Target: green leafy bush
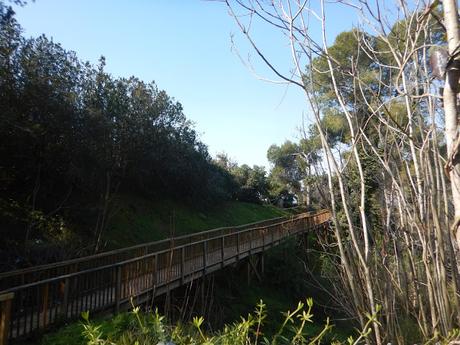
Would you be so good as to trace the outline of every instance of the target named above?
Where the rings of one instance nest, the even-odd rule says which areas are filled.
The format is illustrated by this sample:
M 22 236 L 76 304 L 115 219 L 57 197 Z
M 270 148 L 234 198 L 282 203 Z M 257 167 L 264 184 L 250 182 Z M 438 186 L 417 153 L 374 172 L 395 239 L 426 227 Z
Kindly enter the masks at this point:
M 315 334 L 309 334 L 306 330 L 306 325 L 313 322 L 313 301 L 310 297 L 305 303 L 299 302 L 295 310 L 284 312 L 284 321 L 280 324 L 277 333 L 270 337 L 266 337 L 263 330 L 265 321 L 267 317 L 266 306 L 261 300 L 253 313 L 245 318 L 241 317 L 240 321 L 227 325 L 220 332 L 207 332 L 204 328 L 204 317 L 195 317 L 190 325 L 179 324 L 172 326 L 166 324 L 164 317 L 159 314 L 157 310 L 150 312 L 141 312 L 139 307 L 136 307 L 122 319 L 118 318 L 116 330 L 104 331 L 103 327 L 90 321 L 88 313 L 83 313 L 83 327 L 82 334 L 86 345 L 189 345 L 249 345 L 318 344 L 326 342 L 326 336 L 334 329 L 328 318 L 321 330 Z M 376 322 L 376 315 L 370 315 L 363 331 L 359 332 L 356 338 L 350 336 L 345 343 L 352 345 L 364 343 L 366 339 L 372 332 L 371 327 L 372 323 Z M 333 339 L 332 344 L 340 344 L 342 343 Z

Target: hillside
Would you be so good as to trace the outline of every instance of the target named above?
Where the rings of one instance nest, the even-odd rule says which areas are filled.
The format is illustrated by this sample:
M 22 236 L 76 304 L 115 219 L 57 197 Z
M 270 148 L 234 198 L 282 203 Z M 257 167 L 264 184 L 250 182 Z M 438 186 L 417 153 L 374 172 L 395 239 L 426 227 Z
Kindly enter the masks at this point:
M 115 205 L 116 212 L 112 218 L 103 237 L 107 248 L 117 248 L 161 239 L 220 227 L 238 225 L 279 217 L 287 215 L 288 211 L 277 208 L 273 206 L 234 201 L 223 202 L 211 208 L 196 208 L 188 204 L 172 200 L 162 200 L 152 201 L 142 197 L 127 194 L 118 196 Z

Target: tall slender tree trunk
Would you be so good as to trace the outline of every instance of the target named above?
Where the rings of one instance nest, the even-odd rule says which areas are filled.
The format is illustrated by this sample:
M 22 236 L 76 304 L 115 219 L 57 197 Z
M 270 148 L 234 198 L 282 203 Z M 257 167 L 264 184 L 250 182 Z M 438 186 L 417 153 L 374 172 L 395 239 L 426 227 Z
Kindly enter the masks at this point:
M 455 67 L 454 61 L 450 61 L 451 68 L 447 67 L 446 80 L 443 94 L 445 117 L 445 130 L 447 145 L 448 161 L 447 166 L 450 176 L 452 191 L 453 203 L 455 211 L 455 217 L 452 229 L 455 233 L 457 243 L 460 249 L 460 166 L 458 158 L 458 154 L 459 144 L 458 139 L 457 100 L 459 76 L 459 69 Z M 458 50 L 460 42 L 460 37 L 458 19 L 457 0 L 443 0 L 444 18 L 447 36 L 449 55 L 454 57 Z M 460 58 L 455 58 L 456 61 L 460 62 Z

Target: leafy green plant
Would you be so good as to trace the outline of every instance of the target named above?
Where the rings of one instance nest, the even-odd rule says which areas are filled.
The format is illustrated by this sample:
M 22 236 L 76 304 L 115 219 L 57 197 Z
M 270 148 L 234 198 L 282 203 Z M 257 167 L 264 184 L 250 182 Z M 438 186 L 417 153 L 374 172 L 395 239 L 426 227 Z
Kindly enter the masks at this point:
M 87 345 L 111 345 L 114 343 L 112 343 L 107 340 L 102 339 L 103 335 L 101 331 L 101 326 L 99 325 L 95 325 L 90 322 L 89 321 L 89 312 L 87 311 L 82 313 L 81 315 L 85 322 L 84 324 L 83 322 L 83 329 L 84 327 L 83 334 L 84 336 L 87 341 Z
M 230 325 L 226 325 L 220 332 L 207 332 L 204 327 L 204 317 L 195 317 L 190 325 L 186 326 L 179 324 L 172 326 L 166 324 L 164 317 L 159 314 L 157 309 L 151 312 L 142 312 L 139 307 L 135 307 L 129 315 L 130 321 L 122 332 L 115 333 L 110 336 L 105 335 L 100 325 L 94 325 L 89 319 L 89 313 L 83 313 L 83 334 L 87 345 L 166 345 L 170 344 L 179 345 L 267 345 L 302 344 L 314 345 L 324 343 L 326 335 L 332 331 L 333 327 L 328 318 L 320 331 L 314 334 L 309 334 L 306 327 L 306 323 L 313 323 L 313 299 L 309 298 L 305 302 L 299 302 L 295 310 L 284 312 L 284 319 L 275 335 L 271 337 L 265 337 L 263 331 L 264 323 L 267 317 L 266 306 L 261 300 L 257 305 L 254 313 Z M 356 339 L 350 336 L 346 343 L 350 345 L 362 344 L 372 332 L 371 326 L 374 322 L 378 322 L 375 315 L 368 315 L 368 321 L 363 330 L 358 332 Z M 342 344 L 334 340 L 333 344 Z

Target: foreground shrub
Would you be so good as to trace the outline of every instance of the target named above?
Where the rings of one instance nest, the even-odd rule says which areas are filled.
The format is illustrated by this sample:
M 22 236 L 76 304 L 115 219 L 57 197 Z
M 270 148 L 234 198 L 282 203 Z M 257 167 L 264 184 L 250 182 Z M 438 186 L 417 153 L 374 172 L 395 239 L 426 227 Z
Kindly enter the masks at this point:
M 83 313 L 83 336 L 88 345 L 181 345 L 252 345 L 310 344 L 318 344 L 323 343 L 342 344 L 343 342 L 331 338 L 333 326 L 327 318 L 321 330 L 315 334 L 309 334 L 307 325 L 313 323 L 313 299 L 307 299 L 306 303 L 300 302 L 294 310 L 284 313 L 284 320 L 275 334 L 269 337 L 264 334 L 264 322 L 267 317 L 265 305 L 261 300 L 254 312 L 241 320 L 225 327 L 220 332 L 207 332 L 204 328 L 204 317 L 195 317 L 190 325 L 179 324 L 172 326 L 166 324 L 164 318 L 156 310 L 152 312 L 142 312 L 139 307 L 135 307 L 129 315 L 129 317 L 125 317 L 115 332 L 104 332 L 100 325 L 93 324 L 89 318 L 89 313 Z M 345 343 L 350 344 L 359 344 L 364 343 L 366 339 L 371 333 L 371 323 L 376 322 L 376 315 L 370 315 L 363 331 L 357 333 L 356 338 L 350 336 Z

